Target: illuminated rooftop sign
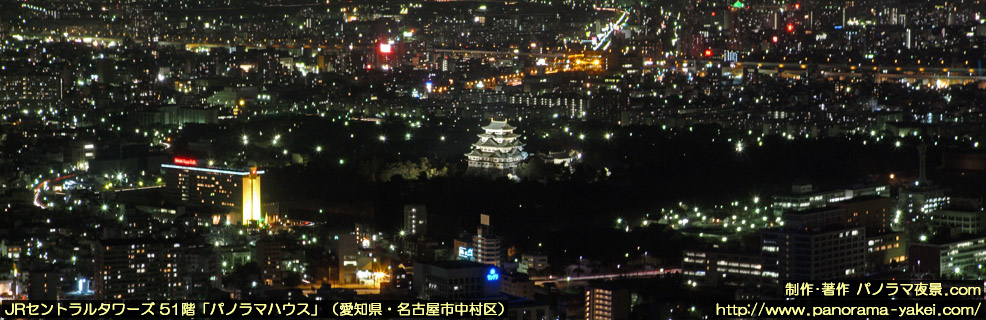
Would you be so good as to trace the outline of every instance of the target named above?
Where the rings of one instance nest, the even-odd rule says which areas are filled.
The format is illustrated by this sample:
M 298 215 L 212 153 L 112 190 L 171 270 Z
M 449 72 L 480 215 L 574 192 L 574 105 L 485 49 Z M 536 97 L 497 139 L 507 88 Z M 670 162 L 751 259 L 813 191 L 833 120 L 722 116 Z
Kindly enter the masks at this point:
M 473 248 L 463 247 L 459 246 L 461 247 L 458 247 L 458 255 L 460 259 L 469 260 L 473 260 L 474 256 L 474 250 Z
M 499 276 L 495 269 L 496 268 L 491 268 L 489 272 L 490 273 L 486 275 L 487 280 L 490 281 L 495 281 L 499 279 Z
M 161 167 L 163 168 L 178 169 L 212 173 L 223 174 L 237 175 L 242 176 L 247 176 L 252 174 L 263 174 L 266 172 L 263 170 L 259 170 L 254 173 L 252 169 L 247 171 L 236 171 L 229 169 L 224 169 L 204 168 L 191 166 L 187 166 L 166 164 L 162 164 Z
M 175 157 L 173 161 L 174 161 L 174 163 L 178 165 L 189 166 L 196 166 L 197 164 L 197 160 L 193 158 L 177 157 Z

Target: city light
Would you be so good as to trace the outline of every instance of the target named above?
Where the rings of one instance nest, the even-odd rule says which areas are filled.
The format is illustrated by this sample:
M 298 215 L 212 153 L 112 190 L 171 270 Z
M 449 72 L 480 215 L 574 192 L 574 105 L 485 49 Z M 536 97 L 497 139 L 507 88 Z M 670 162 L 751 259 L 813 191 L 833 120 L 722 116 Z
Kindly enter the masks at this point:
M 695 304 L 695 297 L 743 291 L 743 300 L 720 299 L 719 304 L 738 305 L 771 298 L 767 288 L 806 278 L 828 283 L 913 279 L 985 281 L 986 237 L 981 217 L 986 82 L 981 71 L 986 19 L 976 0 L 917 5 L 875 1 L 799 5 L 801 0 L 746 3 L 739 0 L 666 2 L 574 1 L 440 2 L 268 1 L 244 4 L 233 1 L 115 1 L 90 7 L 69 1 L 19 1 L 5 17 L 0 38 L 0 111 L 3 127 L 0 214 L 9 225 L 0 225 L 0 300 L 192 301 L 218 292 L 233 301 L 254 299 L 370 301 L 378 297 L 400 297 L 405 303 L 499 301 L 506 295 L 523 297 L 515 315 L 537 317 L 577 313 L 579 318 L 701 319 L 722 316 L 714 306 Z M 887 304 L 906 305 L 914 299 L 899 297 Z M 385 304 L 379 317 L 397 317 Z

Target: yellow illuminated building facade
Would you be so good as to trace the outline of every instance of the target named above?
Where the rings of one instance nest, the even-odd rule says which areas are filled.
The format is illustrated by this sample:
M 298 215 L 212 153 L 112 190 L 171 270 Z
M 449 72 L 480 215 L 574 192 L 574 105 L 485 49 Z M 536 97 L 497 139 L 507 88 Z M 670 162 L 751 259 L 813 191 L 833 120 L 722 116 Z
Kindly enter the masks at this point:
M 261 202 L 261 186 L 260 177 L 257 173 L 257 167 L 251 167 L 250 174 L 243 177 L 242 184 L 242 201 L 243 213 L 242 220 L 244 224 L 263 223 L 264 219 L 261 212 L 262 207 Z

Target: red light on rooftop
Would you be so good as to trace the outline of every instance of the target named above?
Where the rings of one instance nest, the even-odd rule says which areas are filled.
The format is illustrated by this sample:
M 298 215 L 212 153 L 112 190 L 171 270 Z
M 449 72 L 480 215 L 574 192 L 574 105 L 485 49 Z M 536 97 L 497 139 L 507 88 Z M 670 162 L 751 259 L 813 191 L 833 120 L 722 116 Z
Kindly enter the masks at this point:
M 787 27 L 787 31 L 790 32 L 794 31 L 794 25 L 792 24 L 788 24 Z
M 712 11 L 714 12 L 711 12 L 711 16 L 714 16 L 712 17 L 716 16 L 716 12 Z
M 196 166 L 197 164 L 197 160 L 193 158 L 175 157 L 174 159 L 174 163 L 179 165 L 190 166 Z
M 795 9 L 800 9 L 800 5 L 801 4 L 797 3 L 794 5 Z

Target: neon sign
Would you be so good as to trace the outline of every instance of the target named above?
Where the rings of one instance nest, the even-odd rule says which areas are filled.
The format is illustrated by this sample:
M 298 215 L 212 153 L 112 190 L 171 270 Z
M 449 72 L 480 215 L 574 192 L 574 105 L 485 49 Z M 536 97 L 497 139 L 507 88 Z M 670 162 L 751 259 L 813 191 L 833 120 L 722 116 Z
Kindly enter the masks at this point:
M 196 166 L 197 164 L 197 160 L 193 158 L 174 157 L 174 163 L 179 165 L 192 166 Z
M 458 247 L 458 255 L 460 259 L 467 260 L 473 260 L 474 256 L 474 250 L 473 248 L 461 247 L 462 246 Z
M 491 268 L 489 272 L 490 273 L 486 275 L 486 277 L 488 281 L 495 281 L 499 279 L 499 275 L 496 272 L 495 268 Z

